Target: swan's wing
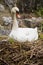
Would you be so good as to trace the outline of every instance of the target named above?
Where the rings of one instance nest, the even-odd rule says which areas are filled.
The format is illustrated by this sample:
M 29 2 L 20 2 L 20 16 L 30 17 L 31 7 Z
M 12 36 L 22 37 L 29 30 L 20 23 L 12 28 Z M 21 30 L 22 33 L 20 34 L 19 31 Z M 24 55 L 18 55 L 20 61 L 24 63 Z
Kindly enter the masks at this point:
M 38 38 L 38 34 L 36 30 L 35 29 L 25 28 L 19 28 L 15 30 L 12 30 L 10 36 L 16 40 L 20 42 L 31 41 L 39 39 Z

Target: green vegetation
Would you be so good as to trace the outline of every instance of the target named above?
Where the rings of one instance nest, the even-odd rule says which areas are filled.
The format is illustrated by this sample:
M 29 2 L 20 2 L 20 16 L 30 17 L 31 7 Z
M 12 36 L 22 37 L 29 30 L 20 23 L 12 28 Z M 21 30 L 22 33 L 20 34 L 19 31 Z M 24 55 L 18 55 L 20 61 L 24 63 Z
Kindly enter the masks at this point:
M 38 11 L 36 11 L 34 12 L 38 15 L 37 16 L 43 17 L 43 7 L 40 7 Z
M 41 30 L 43 33 L 43 20 L 41 23 Z
M 14 41 L 14 39 L 10 38 L 9 41 L 11 43 L 15 42 Z
M 42 39 L 43 39 L 43 33 L 40 33 L 39 38 Z

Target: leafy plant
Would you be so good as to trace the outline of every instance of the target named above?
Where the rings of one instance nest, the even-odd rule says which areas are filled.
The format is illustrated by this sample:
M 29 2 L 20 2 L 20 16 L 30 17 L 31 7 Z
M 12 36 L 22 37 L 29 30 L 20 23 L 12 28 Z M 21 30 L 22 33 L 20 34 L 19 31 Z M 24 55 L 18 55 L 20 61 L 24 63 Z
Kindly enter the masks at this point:
M 35 12 L 38 16 L 43 17 L 43 7 L 40 7 L 38 11 Z

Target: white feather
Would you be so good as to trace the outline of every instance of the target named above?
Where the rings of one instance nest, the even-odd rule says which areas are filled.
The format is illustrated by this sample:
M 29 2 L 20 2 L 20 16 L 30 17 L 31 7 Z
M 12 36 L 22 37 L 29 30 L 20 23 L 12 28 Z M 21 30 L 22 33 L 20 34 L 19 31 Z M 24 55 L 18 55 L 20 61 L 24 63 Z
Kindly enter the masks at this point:
M 15 26 L 15 25 L 17 25 L 16 21 L 17 22 L 16 16 L 15 16 L 14 23 L 13 23 L 13 27 L 10 34 L 9 37 L 13 38 L 15 40 L 19 42 L 26 42 L 26 41 L 30 41 L 31 42 L 31 41 L 34 41 L 38 39 L 38 32 L 37 32 L 37 27 L 36 28 L 20 28 Z M 14 14 L 15 15 L 15 14 Z M 15 24 L 15 25 L 14 25 Z

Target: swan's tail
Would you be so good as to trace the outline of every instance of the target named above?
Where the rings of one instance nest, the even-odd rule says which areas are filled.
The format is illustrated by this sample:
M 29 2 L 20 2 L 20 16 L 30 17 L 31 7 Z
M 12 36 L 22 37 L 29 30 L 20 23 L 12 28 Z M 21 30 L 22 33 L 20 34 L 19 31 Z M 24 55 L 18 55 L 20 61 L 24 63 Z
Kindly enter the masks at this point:
M 35 26 L 35 31 L 39 32 L 38 31 L 38 28 L 36 27 Z
M 35 40 L 39 39 L 38 38 L 38 28 L 37 27 L 35 28 L 36 36 Z

